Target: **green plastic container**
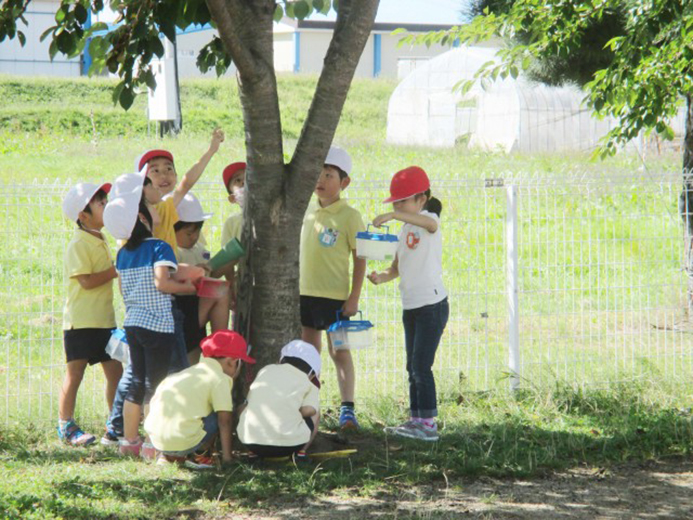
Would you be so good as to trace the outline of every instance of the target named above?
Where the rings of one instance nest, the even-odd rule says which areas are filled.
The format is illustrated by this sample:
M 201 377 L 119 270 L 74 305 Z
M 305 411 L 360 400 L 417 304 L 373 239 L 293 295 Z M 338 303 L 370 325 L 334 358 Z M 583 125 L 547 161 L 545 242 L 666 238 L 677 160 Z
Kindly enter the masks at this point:
M 214 271 L 224 266 L 237 260 L 245 255 L 245 251 L 238 239 L 234 238 L 227 242 L 221 250 L 211 258 L 208 265 Z

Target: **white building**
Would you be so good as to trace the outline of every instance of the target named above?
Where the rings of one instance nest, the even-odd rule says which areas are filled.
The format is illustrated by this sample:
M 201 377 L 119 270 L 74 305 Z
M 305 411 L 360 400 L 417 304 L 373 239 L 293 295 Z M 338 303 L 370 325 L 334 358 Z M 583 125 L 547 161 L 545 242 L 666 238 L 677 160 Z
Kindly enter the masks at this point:
M 27 76 L 61 76 L 65 77 L 78 76 L 83 73 L 83 57 L 68 59 L 60 53 L 56 54 L 55 59 L 51 62 L 49 54 L 50 36 L 40 43 L 40 36 L 48 28 L 55 25 L 55 14 L 60 4 L 57 0 L 30 1 L 24 16 L 28 23 L 28 28 L 18 21 L 18 29 L 26 35 L 26 45 L 22 47 L 17 38 L 3 41 L 0 45 L 0 73 Z
M 394 77 L 403 76 L 418 64 L 448 49 L 441 46 L 398 46 L 401 37 L 390 34 L 397 28 L 404 28 L 413 33 L 445 29 L 459 23 L 458 0 L 382 0 L 372 34 L 367 43 L 356 72 L 356 77 Z M 25 27 L 20 22 L 19 27 L 26 35 L 26 45 L 22 48 L 17 39 L 0 44 L 0 73 L 30 76 L 85 76 L 90 64 L 88 52 L 76 59 L 67 59 L 59 52 L 51 63 L 49 56 L 50 37 L 40 42 L 40 35 L 49 27 L 55 24 L 54 16 L 61 2 L 57 0 L 31 1 L 26 16 L 29 26 Z M 275 43 L 275 67 L 278 72 L 319 73 L 333 33 L 336 15 L 332 12 L 326 16 L 316 14 L 307 20 L 285 19 L 274 25 Z M 216 31 L 209 26 L 187 29 L 179 34 L 176 41 L 179 78 L 203 76 L 195 64 L 200 49 L 212 39 Z M 110 21 L 106 12 L 102 17 L 103 21 Z M 212 69 L 205 76 L 216 76 Z M 228 73 L 234 73 L 233 65 Z

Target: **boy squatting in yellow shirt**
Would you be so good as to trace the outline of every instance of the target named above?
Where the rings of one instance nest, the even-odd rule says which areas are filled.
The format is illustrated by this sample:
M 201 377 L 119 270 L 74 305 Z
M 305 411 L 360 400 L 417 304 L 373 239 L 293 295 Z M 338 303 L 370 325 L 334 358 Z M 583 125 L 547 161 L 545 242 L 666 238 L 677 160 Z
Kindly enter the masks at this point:
M 169 376 L 160 383 L 150 403 L 150 410 L 144 425 L 154 447 L 162 453 L 164 459 L 169 462 L 184 462 L 195 469 L 213 468 L 212 460 L 195 451 L 203 451 L 213 447 L 218 433 L 221 441 L 223 463 L 232 461 L 232 401 L 231 392 L 234 380 L 238 375 L 242 361 L 253 364 L 255 360 L 247 355 L 247 345 L 242 336 L 229 330 L 220 330 L 205 338 L 201 343 L 203 358 L 199 363 L 180 372 Z

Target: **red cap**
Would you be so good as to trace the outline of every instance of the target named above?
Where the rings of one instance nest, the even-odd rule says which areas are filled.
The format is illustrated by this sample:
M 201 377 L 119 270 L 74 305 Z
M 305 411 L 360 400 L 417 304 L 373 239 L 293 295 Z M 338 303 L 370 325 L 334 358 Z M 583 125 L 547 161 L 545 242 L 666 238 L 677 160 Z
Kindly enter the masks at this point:
M 246 162 L 236 162 L 227 166 L 223 171 L 223 177 L 224 185 L 228 191 L 228 186 L 230 182 L 233 178 L 240 170 L 244 170 L 246 167 Z
M 146 152 L 140 159 L 139 164 L 138 171 L 141 171 L 144 166 L 152 159 L 161 157 L 165 158 L 169 160 L 173 163 L 174 161 L 173 156 L 168 150 L 155 149 Z
M 241 335 L 235 332 L 228 330 L 218 330 L 201 341 L 200 345 L 202 353 L 205 357 L 227 357 L 241 360 L 251 364 L 255 364 L 256 360 L 247 355 L 247 343 Z
M 409 198 L 420 193 L 426 192 L 430 187 L 430 182 L 426 173 L 423 169 L 417 166 L 411 166 L 396 173 L 391 180 L 390 191 L 391 196 L 382 202 L 387 203 L 395 202 Z

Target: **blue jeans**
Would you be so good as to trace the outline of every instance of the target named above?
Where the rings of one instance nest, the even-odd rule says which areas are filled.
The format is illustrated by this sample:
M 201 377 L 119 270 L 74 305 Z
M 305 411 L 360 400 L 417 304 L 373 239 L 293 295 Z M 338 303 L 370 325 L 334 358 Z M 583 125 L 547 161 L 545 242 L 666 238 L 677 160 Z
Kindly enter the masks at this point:
M 119 382 L 114 399 L 111 412 L 106 424 L 107 430 L 118 435 L 122 435 L 123 431 L 123 405 L 132 381 L 132 366 L 130 363 L 126 368 Z M 168 373 L 170 374 L 178 372 L 190 366 L 187 356 L 187 351 L 183 327 L 184 316 L 180 310 L 174 308 L 173 313 L 175 328 L 174 332 L 175 338 L 175 347 L 171 354 Z
M 440 302 L 418 308 L 403 311 L 403 320 L 407 360 L 406 366 L 409 378 L 410 412 L 412 417 L 429 419 L 437 416 L 437 403 L 435 383 L 432 368 L 438 346 L 449 317 L 449 306 L 447 298 Z
M 175 457 L 184 457 L 194 452 L 208 444 L 211 440 L 219 431 L 218 422 L 218 417 L 216 412 L 213 412 L 202 419 L 202 424 L 205 435 L 203 439 L 197 444 L 189 449 L 178 451 L 162 451 L 164 454 Z

